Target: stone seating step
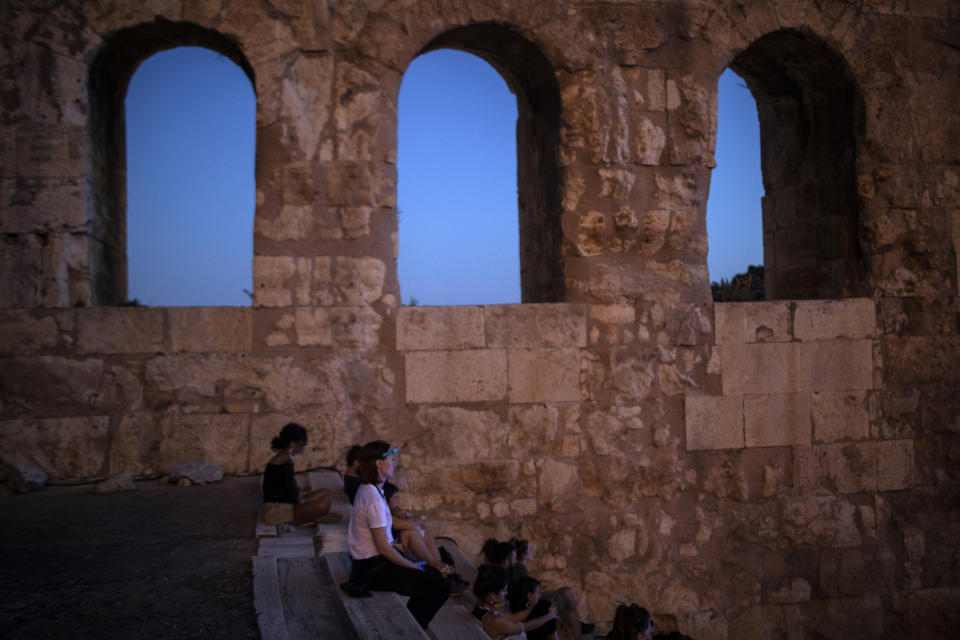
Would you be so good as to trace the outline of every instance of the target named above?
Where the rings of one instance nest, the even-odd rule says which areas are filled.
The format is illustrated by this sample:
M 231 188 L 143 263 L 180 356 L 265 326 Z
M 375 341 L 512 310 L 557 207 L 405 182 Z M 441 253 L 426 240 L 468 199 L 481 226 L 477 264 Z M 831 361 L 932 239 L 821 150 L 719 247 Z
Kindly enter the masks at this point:
M 374 592 L 370 598 L 352 598 L 341 590 L 338 585 L 349 580 L 351 564 L 350 556 L 344 552 L 326 552 L 323 556 L 335 590 L 360 640 L 427 640 L 428 636 L 420 627 L 407 608 L 404 600 L 400 595 L 390 592 Z

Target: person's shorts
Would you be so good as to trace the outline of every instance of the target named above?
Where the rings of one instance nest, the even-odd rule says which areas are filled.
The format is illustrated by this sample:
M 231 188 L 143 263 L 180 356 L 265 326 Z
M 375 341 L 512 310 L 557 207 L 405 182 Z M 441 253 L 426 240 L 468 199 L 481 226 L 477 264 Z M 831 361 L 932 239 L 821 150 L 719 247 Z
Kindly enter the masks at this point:
M 274 525 L 291 522 L 293 519 L 293 510 L 294 506 L 292 503 L 274 502 L 266 502 L 264 505 L 264 522 L 271 525 Z

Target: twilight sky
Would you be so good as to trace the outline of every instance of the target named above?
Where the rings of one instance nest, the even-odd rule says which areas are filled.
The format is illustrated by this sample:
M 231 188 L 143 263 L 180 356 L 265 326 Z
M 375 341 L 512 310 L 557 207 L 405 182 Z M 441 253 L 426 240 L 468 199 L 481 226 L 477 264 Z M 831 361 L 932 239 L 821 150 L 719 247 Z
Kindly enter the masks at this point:
M 151 306 L 250 305 L 251 275 L 254 193 L 255 97 L 248 78 L 233 62 L 207 49 L 184 47 L 159 53 L 144 61 L 131 80 L 126 99 L 127 143 L 129 297 Z M 415 298 L 422 305 L 514 303 L 520 301 L 516 184 L 516 100 L 499 74 L 479 57 L 457 51 L 441 50 L 422 55 L 407 68 L 400 91 L 398 140 L 399 276 L 403 303 Z M 755 102 L 741 79 L 728 70 L 720 78 L 718 141 L 707 212 L 709 244 L 708 264 L 711 280 L 730 277 L 762 261 L 760 199 L 763 193 L 759 162 L 759 131 Z

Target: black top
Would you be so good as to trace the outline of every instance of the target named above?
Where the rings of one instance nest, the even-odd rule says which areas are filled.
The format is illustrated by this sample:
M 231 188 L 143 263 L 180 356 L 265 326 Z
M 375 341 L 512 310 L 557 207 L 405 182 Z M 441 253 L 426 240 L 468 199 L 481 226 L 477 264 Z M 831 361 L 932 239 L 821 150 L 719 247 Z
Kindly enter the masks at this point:
M 344 490 L 351 504 L 354 503 L 355 496 L 361 484 L 361 483 L 358 477 L 353 475 L 343 475 Z
M 282 464 L 267 464 L 263 476 L 263 502 L 276 502 L 297 504 L 299 495 L 299 489 L 294 476 L 294 467 L 292 459 Z

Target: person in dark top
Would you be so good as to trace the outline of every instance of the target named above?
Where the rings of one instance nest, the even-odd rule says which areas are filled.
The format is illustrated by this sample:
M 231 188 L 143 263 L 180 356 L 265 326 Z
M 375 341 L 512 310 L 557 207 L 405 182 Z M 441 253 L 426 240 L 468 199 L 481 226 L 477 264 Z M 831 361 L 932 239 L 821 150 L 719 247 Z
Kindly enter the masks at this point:
M 645 608 L 633 603 L 629 605 L 620 604 L 616 610 L 614 624 L 608 638 L 612 640 L 653 640 L 653 622 L 649 612 Z
M 550 600 L 540 598 L 540 582 L 532 577 L 526 576 L 518 579 L 511 584 L 508 591 L 508 598 L 510 610 L 515 615 L 519 614 L 518 620 L 525 620 L 542 616 L 548 613 L 554 606 Z M 553 619 L 532 630 L 527 631 L 527 640 L 558 640 L 557 620 Z
M 509 575 L 504 567 L 485 563 L 479 567 L 473 590 L 479 602 L 471 613 L 492 640 L 505 640 L 524 637 L 522 634 L 533 630 L 552 621 L 556 621 L 556 609 L 551 606 L 546 614 L 534 618 L 530 617 L 522 621 L 501 613 L 498 607 L 502 605 L 506 598 Z
M 351 504 L 354 504 L 355 495 L 361 484 L 358 474 L 359 465 L 362 448 L 360 445 L 354 445 L 349 448 L 346 458 L 347 469 L 343 477 L 344 490 Z
M 289 523 L 294 525 L 310 523 L 315 521 L 334 522 L 341 519 L 340 514 L 330 513 L 331 497 L 326 490 L 320 489 L 301 493 L 295 478 L 293 458 L 304 450 L 307 443 L 307 433 L 305 428 L 295 423 L 288 423 L 271 442 L 271 448 L 277 452 L 265 467 L 263 482 L 264 520 L 269 524 Z

